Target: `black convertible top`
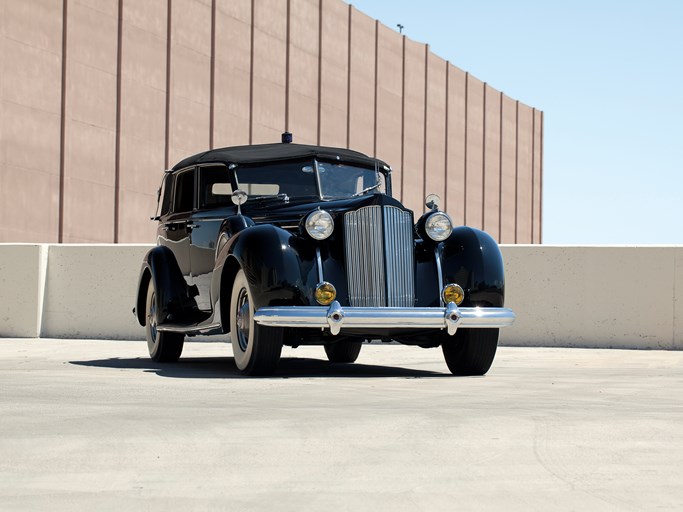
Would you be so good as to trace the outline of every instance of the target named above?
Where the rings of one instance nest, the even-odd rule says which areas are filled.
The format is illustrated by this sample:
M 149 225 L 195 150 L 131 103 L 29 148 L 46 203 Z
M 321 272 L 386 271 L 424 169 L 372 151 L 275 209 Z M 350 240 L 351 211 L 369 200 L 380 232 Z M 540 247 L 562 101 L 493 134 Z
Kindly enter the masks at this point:
M 319 158 L 325 160 L 334 160 L 374 167 L 375 164 L 388 169 L 388 165 L 382 161 L 368 156 L 362 153 L 348 149 L 288 143 L 279 143 L 228 147 L 206 151 L 189 157 L 176 164 L 171 170 L 179 170 L 193 165 L 206 163 L 243 164 L 255 164 L 273 161 L 278 161 Z

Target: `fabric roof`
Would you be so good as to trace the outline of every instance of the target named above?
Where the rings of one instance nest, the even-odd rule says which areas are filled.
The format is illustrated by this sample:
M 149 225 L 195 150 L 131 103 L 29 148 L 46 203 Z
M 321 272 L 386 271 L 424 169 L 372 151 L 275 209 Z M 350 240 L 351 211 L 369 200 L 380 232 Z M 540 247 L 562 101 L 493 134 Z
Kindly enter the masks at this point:
M 376 162 L 381 166 L 388 165 L 380 160 L 369 157 L 359 152 L 347 149 L 289 143 L 280 143 L 278 144 L 266 144 L 228 147 L 206 151 L 186 158 L 174 166 L 171 170 L 178 170 L 193 165 L 205 163 L 246 164 L 255 164 L 272 161 L 283 160 L 311 159 L 316 158 L 324 160 L 336 160 L 368 166 L 374 166 Z

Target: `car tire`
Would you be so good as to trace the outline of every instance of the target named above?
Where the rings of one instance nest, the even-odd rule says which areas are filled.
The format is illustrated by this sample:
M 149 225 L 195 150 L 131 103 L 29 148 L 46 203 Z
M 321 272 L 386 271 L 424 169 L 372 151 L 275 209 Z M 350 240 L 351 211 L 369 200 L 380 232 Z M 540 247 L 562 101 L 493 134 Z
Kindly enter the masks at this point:
M 331 363 L 352 363 L 356 361 L 359 355 L 362 345 L 362 341 L 358 340 L 344 340 L 346 341 L 341 341 L 324 345 L 324 348 L 328 358 Z
M 473 329 L 458 329 L 455 334 L 441 344 L 446 363 L 452 374 L 462 376 L 480 376 L 486 374 L 490 368 L 495 356 L 499 335 L 499 329 Z
M 146 318 L 145 330 L 149 354 L 152 360 L 156 362 L 177 362 L 181 355 L 184 343 L 184 335 L 181 333 L 176 333 L 159 331 L 157 327 L 155 290 L 153 281 L 150 281 L 147 289 L 146 308 L 145 312 Z
M 230 303 L 230 335 L 235 363 L 239 370 L 246 375 L 269 375 L 273 373 L 279 361 L 283 344 L 283 328 L 260 326 L 254 322 L 254 309 L 251 290 L 243 270 L 239 270 L 233 284 Z

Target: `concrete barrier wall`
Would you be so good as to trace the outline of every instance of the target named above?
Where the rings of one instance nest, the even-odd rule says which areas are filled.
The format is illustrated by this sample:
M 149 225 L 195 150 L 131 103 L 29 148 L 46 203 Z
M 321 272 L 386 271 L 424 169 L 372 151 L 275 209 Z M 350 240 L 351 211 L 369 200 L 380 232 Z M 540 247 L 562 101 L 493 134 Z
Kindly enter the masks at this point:
M 509 345 L 623 348 L 683 349 L 683 246 L 615 247 L 571 247 L 528 245 L 502 246 L 506 269 L 506 305 L 517 311 L 518 319 L 512 328 L 504 330 L 501 343 Z
M 0 337 L 36 337 L 40 335 L 41 321 L 41 313 L 47 256 L 47 246 L 32 244 L 22 244 L 14 245 L 0 244 Z
M 144 339 L 144 330 L 136 321 L 132 311 L 139 273 L 143 257 L 152 246 L 148 245 L 49 245 L 42 317 L 41 337 L 51 338 Z
M 509 245 L 501 247 L 506 265 L 506 305 L 514 309 L 519 317 L 513 327 L 503 330 L 501 345 L 623 348 L 683 349 L 683 246 L 649 247 L 566 247 L 534 245 Z M 141 261 L 150 245 L 26 245 L 0 244 L 0 337 L 144 339 L 144 332 L 131 313 Z

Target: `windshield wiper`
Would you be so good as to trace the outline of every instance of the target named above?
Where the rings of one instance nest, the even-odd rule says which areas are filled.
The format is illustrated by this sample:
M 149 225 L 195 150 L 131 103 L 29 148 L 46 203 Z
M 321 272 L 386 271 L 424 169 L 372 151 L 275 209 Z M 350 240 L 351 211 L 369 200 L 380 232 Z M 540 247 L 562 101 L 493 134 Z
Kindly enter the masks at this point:
M 378 183 L 374 185 L 366 188 L 352 195 L 351 197 L 357 197 L 361 195 L 365 194 L 365 193 L 377 188 L 380 187 L 381 183 Z
M 258 204 L 262 204 L 268 202 L 273 202 L 278 201 L 289 202 L 289 196 L 285 193 L 281 193 L 276 195 L 263 195 L 259 196 L 249 197 L 248 201 L 251 205 Z

